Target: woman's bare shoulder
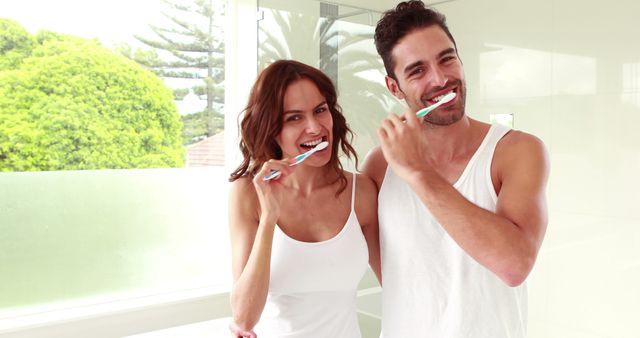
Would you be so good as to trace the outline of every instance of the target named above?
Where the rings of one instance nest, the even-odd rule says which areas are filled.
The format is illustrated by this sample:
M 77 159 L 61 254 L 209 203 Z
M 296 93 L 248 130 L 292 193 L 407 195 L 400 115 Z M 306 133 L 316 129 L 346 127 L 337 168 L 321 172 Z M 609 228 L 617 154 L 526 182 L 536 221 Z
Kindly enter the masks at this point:
M 252 181 L 252 177 L 244 176 L 230 183 L 229 194 L 229 205 L 230 211 L 239 211 L 243 213 L 251 213 L 255 210 L 259 202 L 258 201 L 256 191 Z

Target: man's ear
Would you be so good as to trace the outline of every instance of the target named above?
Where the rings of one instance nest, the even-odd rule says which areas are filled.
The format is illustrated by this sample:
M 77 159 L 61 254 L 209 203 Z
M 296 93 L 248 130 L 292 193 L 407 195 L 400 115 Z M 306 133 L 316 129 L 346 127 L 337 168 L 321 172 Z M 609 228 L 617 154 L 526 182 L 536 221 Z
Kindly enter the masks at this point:
M 401 100 L 405 98 L 404 94 L 400 89 L 398 84 L 396 80 L 391 77 L 387 75 L 386 74 L 385 79 L 386 85 L 391 94 L 395 96 L 397 98 Z

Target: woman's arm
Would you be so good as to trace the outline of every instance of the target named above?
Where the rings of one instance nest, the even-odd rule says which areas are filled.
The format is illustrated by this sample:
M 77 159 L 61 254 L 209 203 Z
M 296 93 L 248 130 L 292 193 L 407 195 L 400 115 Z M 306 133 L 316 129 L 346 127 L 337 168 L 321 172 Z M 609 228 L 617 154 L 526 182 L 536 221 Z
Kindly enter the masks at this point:
M 382 284 L 379 237 L 377 205 L 377 189 L 375 183 L 367 176 L 359 173 L 357 176 L 356 207 L 356 211 L 361 224 L 363 233 L 367 243 L 369 254 L 369 263 L 380 284 Z
M 243 330 L 251 330 L 258 321 L 265 305 L 269 282 L 271 247 L 271 241 L 275 224 L 260 223 L 258 216 L 258 202 L 251 181 L 243 178 L 236 181 L 232 184 L 229 196 L 229 220 L 232 255 L 233 286 L 231 294 L 231 305 L 234 323 Z
M 242 178 L 232 183 L 229 196 L 229 220 L 232 254 L 233 286 L 231 294 L 231 306 L 235 325 L 242 330 L 251 330 L 257 324 L 265 305 L 269 286 L 271 253 L 274 231 L 279 214 L 279 206 L 282 199 L 282 187 L 278 179 L 266 182 L 261 178 L 273 169 L 281 170 L 283 178 L 289 171 L 286 161 L 270 161 L 264 165 L 262 169 L 252 181 L 248 178 Z

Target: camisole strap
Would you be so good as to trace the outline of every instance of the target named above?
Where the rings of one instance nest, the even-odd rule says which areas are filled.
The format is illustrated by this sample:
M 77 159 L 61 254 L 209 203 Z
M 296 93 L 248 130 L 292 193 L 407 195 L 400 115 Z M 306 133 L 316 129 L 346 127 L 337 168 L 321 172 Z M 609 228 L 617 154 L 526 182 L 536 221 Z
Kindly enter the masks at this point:
M 352 183 L 352 187 L 351 206 L 351 212 L 354 212 L 355 210 L 355 206 L 356 180 L 356 174 L 354 171 L 353 176 Z

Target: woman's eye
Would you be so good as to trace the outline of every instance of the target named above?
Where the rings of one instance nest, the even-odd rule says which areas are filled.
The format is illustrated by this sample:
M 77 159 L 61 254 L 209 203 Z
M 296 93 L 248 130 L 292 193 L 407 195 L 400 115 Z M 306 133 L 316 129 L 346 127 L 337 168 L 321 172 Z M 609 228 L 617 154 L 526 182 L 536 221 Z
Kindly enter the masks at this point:
M 327 111 L 327 108 L 325 107 L 318 107 L 320 108 L 316 109 L 315 113 L 318 114 L 322 113 Z
M 296 115 L 292 115 L 288 116 L 285 120 L 286 122 L 290 122 L 299 120 L 300 118 L 300 116 Z

